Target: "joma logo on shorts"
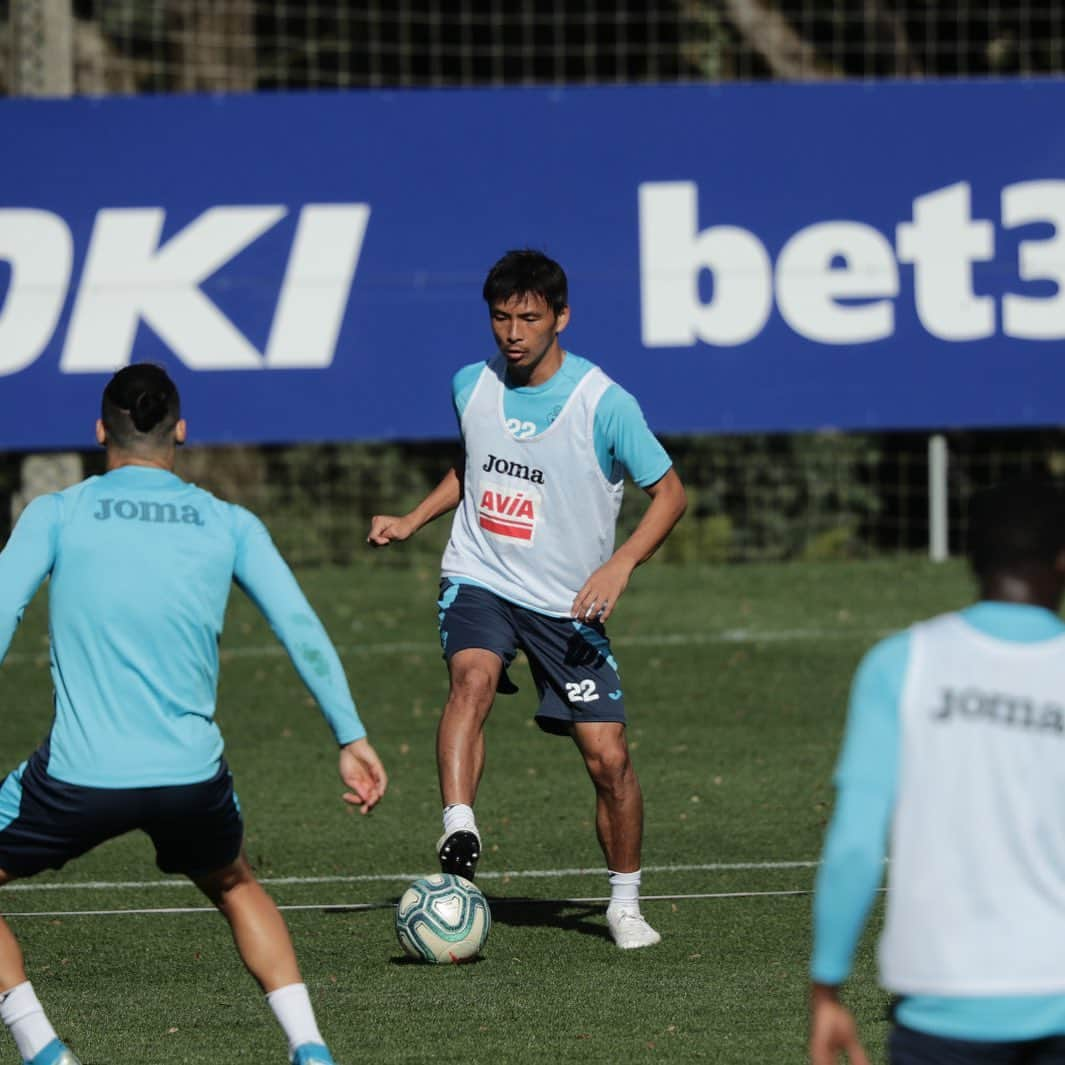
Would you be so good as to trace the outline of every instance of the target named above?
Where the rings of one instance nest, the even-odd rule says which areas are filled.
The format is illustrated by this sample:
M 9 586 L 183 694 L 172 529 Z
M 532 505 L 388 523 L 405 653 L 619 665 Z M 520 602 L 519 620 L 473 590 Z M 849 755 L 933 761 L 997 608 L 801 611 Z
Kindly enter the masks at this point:
M 932 720 L 943 722 L 959 719 L 972 721 L 979 720 L 1021 729 L 1065 734 L 1065 707 L 1051 703 L 1039 703 L 1027 697 L 1005 693 L 983 691 L 973 688 L 958 690 L 946 688 L 942 691 L 942 704 L 931 711 Z
M 99 500 L 100 508 L 93 516 L 95 519 L 103 521 L 115 518 L 128 521 L 134 520 L 159 524 L 182 524 L 203 526 L 205 523 L 196 507 L 188 504 L 179 507 L 175 504 L 140 500 L 103 498 Z
M 482 471 L 490 473 L 495 472 L 527 480 L 537 484 L 544 484 L 544 476 L 542 470 L 508 460 L 489 454 L 487 461 L 483 466 Z

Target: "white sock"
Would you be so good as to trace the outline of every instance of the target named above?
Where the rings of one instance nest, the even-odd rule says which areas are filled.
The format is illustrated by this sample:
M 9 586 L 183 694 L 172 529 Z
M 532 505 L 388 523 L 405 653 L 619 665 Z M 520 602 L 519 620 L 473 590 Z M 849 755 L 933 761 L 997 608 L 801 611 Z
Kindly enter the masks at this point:
M 464 804 L 452 804 L 445 807 L 443 813 L 443 832 L 448 836 L 458 831 L 471 831 L 480 838 L 477 829 L 473 810 L 471 806 Z
M 308 1043 L 325 1044 L 318 1028 L 307 989 L 303 982 L 283 987 L 267 994 L 266 998 L 277 1020 L 288 1039 L 290 1056 L 299 1046 Z
M 0 995 L 0 1019 L 8 1028 L 15 1041 L 21 1057 L 26 1060 L 31 1060 L 47 1045 L 59 1037 L 48 1020 L 31 984 L 25 982 Z
M 623 910 L 634 913 L 639 913 L 639 892 L 641 877 L 641 870 L 620 873 L 608 870 L 611 890 L 611 897 L 608 909 L 615 911 Z

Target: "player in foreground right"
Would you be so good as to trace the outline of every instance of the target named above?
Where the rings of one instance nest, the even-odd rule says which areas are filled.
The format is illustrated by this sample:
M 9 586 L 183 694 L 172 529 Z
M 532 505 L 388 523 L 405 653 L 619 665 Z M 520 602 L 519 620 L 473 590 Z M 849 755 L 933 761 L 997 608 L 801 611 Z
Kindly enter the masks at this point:
M 176 388 L 161 367 L 139 363 L 118 371 L 104 391 L 96 439 L 107 449 L 107 472 L 60 492 L 42 496 L 27 506 L 0 558 L 0 661 L 18 623 L 45 576 L 50 578 L 48 598 L 55 717 L 48 739 L 0 785 L 0 884 L 63 865 L 109 839 L 137 829 L 151 837 L 161 871 L 188 875 L 227 919 L 243 963 L 261 987 L 286 1037 L 292 1065 L 334 1065 L 319 1032 L 284 919 L 257 880 L 242 850 L 243 822 L 214 716 L 223 618 L 232 582 L 239 583 L 264 613 L 322 711 L 338 744 L 345 801 L 366 813 L 384 796 L 388 778 L 356 712 L 338 654 L 262 523 L 248 511 L 217 499 L 174 474 L 175 451 L 187 434 Z M 57 1036 L 26 975 L 21 949 L 0 917 L 0 1013 L 26 1065 L 79 1065 L 76 1058 Z M 215 1061 L 230 1060 L 221 1048 Z
M 879 946 L 881 983 L 898 997 L 890 1041 L 891 1065 L 1062 1065 L 1065 1061 L 1065 626 L 1058 615 L 1065 586 L 1065 498 L 1050 484 L 1017 481 L 976 496 L 970 511 L 970 561 L 981 591 L 977 604 L 921 623 L 874 646 L 859 667 L 852 690 L 845 741 L 835 777 L 838 793 L 815 892 L 810 1051 L 812 1065 L 831 1065 L 845 1051 L 854 1065 L 868 1065 L 853 1018 L 837 997 L 883 873 L 885 850 L 891 859 L 886 922 Z

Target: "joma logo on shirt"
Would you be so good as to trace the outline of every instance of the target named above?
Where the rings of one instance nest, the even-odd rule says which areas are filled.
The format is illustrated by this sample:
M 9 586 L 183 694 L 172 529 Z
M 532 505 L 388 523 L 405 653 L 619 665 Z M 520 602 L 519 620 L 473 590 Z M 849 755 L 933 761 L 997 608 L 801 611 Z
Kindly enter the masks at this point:
M 177 504 L 140 500 L 104 498 L 99 500 L 100 509 L 92 516 L 96 519 L 103 521 L 115 518 L 128 521 L 134 520 L 159 524 L 182 524 L 203 526 L 205 523 L 196 507 L 187 503 L 179 508 Z
M 1051 703 L 1038 703 L 1028 697 L 995 692 L 987 692 L 972 688 L 961 690 L 946 688 L 942 690 L 942 704 L 931 711 L 931 717 L 938 722 L 957 720 L 980 720 L 1016 728 L 1050 732 L 1065 736 L 1065 707 Z
M 542 470 L 508 460 L 489 454 L 486 462 L 482 467 L 483 471 L 489 473 L 495 472 L 523 479 L 538 484 L 545 484 Z

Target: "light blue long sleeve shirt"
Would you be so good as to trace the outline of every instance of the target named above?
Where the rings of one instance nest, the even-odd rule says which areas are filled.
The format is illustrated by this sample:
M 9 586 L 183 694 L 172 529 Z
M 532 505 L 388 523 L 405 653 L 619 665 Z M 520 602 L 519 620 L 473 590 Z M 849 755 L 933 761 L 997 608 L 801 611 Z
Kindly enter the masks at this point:
M 841 983 L 850 971 L 853 955 L 882 879 L 898 780 L 900 736 L 900 704 L 910 656 L 910 633 L 900 632 L 872 647 L 859 666 L 852 686 L 844 743 L 835 774 L 837 800 L 826 838 L 814 896 L 814 944 L 811 965 L 812 980 L 831 985 Z M 1010 1041 L 1065 1034 L 1065 995 L 1041 995 L 950 997 L 921 995 L 902 998 L 896 1013 L 899 1022 L 916 1030 L 947 1037 L 981 1041 Z M 1065 631 L 1065 624 L 1056 615 L 1040 607 L 984 601 L 961 611 L 961 616 L 978 631 L 1005 640 L 1029 643 L 1055 638 Z
M 0 557 L 0 661 L 4 657 L 25 608 L 45 578 L 49 577 L 50 662 L 55 694 L 49 774 L 68 783 L 92 787 L 121 788 L 187 784 L 207 779 L 217 770 L 224 743 L 214 719 L 219 668 L 219 646 L 227 600 L 234 581 L 244 589 L 266 617 L 320 707 L 338 743 L 345 744 L 365 735 L 334 647 L 260 520 L 243 508 L 222 501 L 169 472 L 151 467 L 124 466 L 60 492 L 39 497 L 25 509 Z

